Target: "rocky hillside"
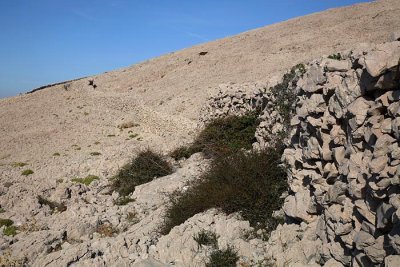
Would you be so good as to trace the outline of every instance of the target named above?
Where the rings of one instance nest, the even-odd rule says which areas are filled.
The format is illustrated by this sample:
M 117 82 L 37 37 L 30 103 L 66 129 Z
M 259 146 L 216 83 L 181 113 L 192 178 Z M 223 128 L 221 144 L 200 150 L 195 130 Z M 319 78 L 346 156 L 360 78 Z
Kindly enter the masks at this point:
M 7 266 L 132 266 L 203 266 L 212 252 L 211 248 L 200 246 L 192 237 L 204 229 L 216 233 L 218 246 L 222 248 L 233 246 L 238 252 L 238 264 L 245 266 L 261 264 L 291 265 L 362 266 L 398 266 L 399 243 L 397 163 L 396 148 L 398 142 L 397 105 L 399 42 L 376 45 L 364 43 L 380 43 L 398 38 L 389 35 L 400 22 L 398 14 L 400 2 L 396 0 L 386 0 L 332 10 L 295 19 L 170 54 L 120 70 L 44 88 L 33 93 L 0 100 L 0 264 Z M 195 215 L 163 237 L 158 231 L 169 201 L 168 193 L 187 190 L 187 184 L 197 180 L 211 162 L 199 153 L 184 161 L 172 161 L 175 173 L 136 187 L 130 198 L 135 201 L 120 205 L 117 192 L 110 194 L 109 181 L 128 160 L 147 147 L 166 153 L 179 145 L 190 142 L 204 122 L 231 114 L 241 114 L 259 108 L 263 109 L 253 148 L 261 149 L 273 142 L 273 136 L 292 128 L 291 138 L 283 158 L 289 166 L 289 190 L 283 210 L 275 216 L 285 215 L 286 223 L 278 227 L 267 242 L 259 235 L 244 235 L 255 230 L 237 214 L 226 215 L 214 209 Z M 280 111 L 276 96 L 269 91 L 269 87 L 282 83 L 284 73 L 299 62 L 305 64 L 285 86 L 298 95 L 296 114 L 289 125 Z M 325 54 L 332 56 L 306 63 Z

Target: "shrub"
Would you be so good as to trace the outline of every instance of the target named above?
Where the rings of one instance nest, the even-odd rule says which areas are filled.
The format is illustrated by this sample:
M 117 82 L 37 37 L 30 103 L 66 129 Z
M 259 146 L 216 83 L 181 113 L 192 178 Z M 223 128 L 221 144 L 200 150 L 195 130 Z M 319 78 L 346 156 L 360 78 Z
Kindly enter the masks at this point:
M 278 112 L 282 117 L 284 126 L 288 127 L 290 123 L 291 116 L 295 110 L 296 93 L 294 89 L 296 86 L 299 76 L 295 73 L 299 71 L 302 76 L 305 72 L 305 68 L 303 64 L 298 64 L 291 69 L 288 73 L 284 74 L 282 82 L 278 84 L 271 88 L 270 87 L 271 92 L 275 98 L 276 104 L 276 108 Z
M 99 152 L 91 152 L 90 155 L 93 156 L 98 156 L 102 154 Z
M 197 243 L 199 247 L 203 245 L 208 246 L 212 246 L 213 248 L 217 248 L 218 246 L 218 240 L 217 236 L 214 232 L 203 230 L 200 231 L 200 232 L 193 236 L 193 238 Z
M 257 119 L 259 112 L 250 112 L 242 116 L 231 116 L 223 118 L 218 118 L 207 124 L 197 137 L 193 144 L 187 147 L 180 147 L 169 154 L 175 159 L 188 158 L 193 154 L 199 152 L 204 152 L 206 156 L 215 157 L 235 153 L 242 149 L 251 149 L 253 144 L 256 140 L 254 134 L 259 122 Z
M 41 196 L 38 196 L 38 201 L 40 205 L 46 205 L 50 207 L 51 213 L 53 213 L 57 211 L 59 212 L 63 212 L 67 210 L 67 208 L 64 203 L 59 203 L 52 201 L 49 200 Z
M 209 258 L 209 262 L 206 263 L 206 267 L 236 267 L 236 264 L 239 259 L 237 252 L 232 246 L 228 246 L 226 249 L 220 250 L 222 249 L 215 250 L 211 253 Z
M 73 178 L 71 181 L 76 183 L 80 183 L 88 186 L 89 185 L 94 181 L 97 180 L 99 180 L 99 177 L 94 175 L 89 175 L 84 178 Z
M 273 211 L 280 208 L 282 203 L 280 196 L 286 188 L 286 178 L 285 171 L 279 166 L 282 149 L 268 148 L 259 152 L 254 151 L 247 153 L 242 151 L 225 157 L 216 158 L 212 163 L 209 170 L 204 173 L 201 178 L 190 185 L 189 189 L 184 192 L 177 191 L 170 195 L 170 204 L 166 212 L 165 222 L 160 230 L 162 234 L 168 234 L 173 227 L 185 222 L 188 218 L 212 208 L 219 208 L 224 212 L 228 214 L 236 212 L 240 213 L 244 219 L 248 220 L 253 227 L 259 228 L 268 227 L 273 224 L 274 219 L 271 216 Z
M 112 180 L 112 184 L 111 186 L 113 191 L 117 191 L 121 196 L 126 196 L 133 192 L 136 186 L 152 181 L 153 179 L 171 174 L 173 171 L 171 164 L 164 159 L 163 156 L 148 149 L 148 150 L 141 152 L 129 163 L 124 166 Z
M 3 229 L 3 234 L 7 236 L 15 236 L 17 233 L 17 229 L 19 229 L 15 226 L 11 225 L 12 226 L 8 226 Z
M 54 156 L 60 156 L 60 153 L 57 152 L 52 155 Z
M 34 173 L 32 170 L 28 169 L 26 170 L 24 170 L 21 174 L 21 175 L 28 176 Z
M 342 59 L 342 57 L 340 53 L 336 53 L 338 54 L 333 54 L 328 56 L 329 59 L 340 60 Z
M 0 227 L 5 226 L 7 227 L 13 225 L 13 221 L 9 219 L 0 219 Z

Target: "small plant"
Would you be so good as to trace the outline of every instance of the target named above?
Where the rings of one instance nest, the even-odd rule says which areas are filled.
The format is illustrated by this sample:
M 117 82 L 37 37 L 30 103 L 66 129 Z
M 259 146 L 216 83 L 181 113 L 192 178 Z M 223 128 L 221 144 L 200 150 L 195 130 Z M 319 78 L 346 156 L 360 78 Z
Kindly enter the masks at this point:
M 13 225 L 14 222 L 12 220 L 8 219 L 0 219 L 0 227 L 5 226 L 7 227 Z
M 41 206 L 45 205 L 49 207 L 51 211 L 51 213 L 58 212 L 63 212 L 67 210 L 67 208 L 64 203 L 59 203 L 52 201 L 48 200 L 45 198 L 41 196 L 38 196 L 38 201 Z
M 77 183 L 79 183 L 89 186 L 93 181 L 98 180 L 99 180 L 99 177 L 94 175 L 89 175 L 84 178 L 74 178 L 70 181 Z
M 21 174 L 21 175 L 28 176 L 34 173 L 31 169 L 26 169 L 28 170 L 24 170 Z
M 85 116 L 89 115 L 89 113 L 85 111 L 84 114 Z
M 124 166 L 112 180 L 112 186 L 113 191 L 117 191 L 121 196 L 126 196 L 133 192 L 136 186 L 152 181 L 153 179 L 171 174 L 173 172 L 172 167 L 169 162 L 166 161 L 163 156 L 150 150 L 145 151 L 141 152 L 129 163 Z
M 97 141 L 93 143 L 96 145 L 101 144 L 99 143 L 101 142 Z
M 333 54 L 328 56 L 329 59 L 340 60 L 342 59 L 342 57 L 340 53 L 336 53 L 338 54 Z
M 29 164 L 25 163 L 26 162 L 14 162 L 10 165 L 12 165 L 12 167 L 23 167 Z
M 99 152 L 91 152 L 90 155 L 93 156 L 98 156 L 102 154 Z
M 108 137 L 115 137 L 115 134 L 110 134 L 108 135 L 106 136 Z
M 0 208 L 0 213 L 4 213 L 6 211 L 2 208 Z
M 135 202 L 133 201 L 135 200 L 128 197 L 124 196 L 125 197 L 120 197 L 115 200 L 114 203 L 116 205 L 121 206 L 126 205 L 131 202 Z
M 3 234 L 7 236 L 15 236 L 17 234 L 17 230 L 18 228 L 16 226 L 12 225 L 10 226 L 8 226 L 3 229 Z
M 218 238 L 217 236 L 214 232 L 203 230 L 200 231 L 200 232 L 193 236 L 193 238 L 197 243 L 200 248 L 202 245 L 207 246 L 212 246 L 213 248 L 217 248 L 218 246 Z
M 138 127 L 139 125 L 139 124 L 131 122 L 123 122 L 125 123 L 121 123 L 119 126 L 118 124 L 118 128 L 122 130 L 125 129 L 134 127 Z
M 107 223 L 101 223 L 103 224 L 98 225 L 95 232 L 99 233 L 101 236 L 106 237 L 111 237 L 118 232 L 112 225 L 113 224 Z
M 209 261 L 206 263 L 206 267 L 236 267 L 236 264 L 239 259 L 237 252 L 232 246 L 228 246 L 226 249 L 220 250 L 222 249 L 215 250 L 211 253 L 209 257 Z
M 60 153 L 57 152 L 52 155 L 54 156 L 60 156 Z

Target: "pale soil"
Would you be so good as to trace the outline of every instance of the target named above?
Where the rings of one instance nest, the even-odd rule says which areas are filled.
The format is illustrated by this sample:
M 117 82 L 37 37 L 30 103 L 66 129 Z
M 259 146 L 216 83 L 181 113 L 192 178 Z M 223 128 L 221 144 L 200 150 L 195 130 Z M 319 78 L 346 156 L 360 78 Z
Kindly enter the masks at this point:
M 16 222 L 28 221 L 32 215 L 26 206 L 30 206 L 38 194 L 44 194 L 56 185 L 56 179 L 69 180 L 74 177 L 83 177 L 89 174 L 99 175 L 101 179 L 108 178 L 140 149 L 151 147 L 167 153 L 171 148 L 191 141 L 195 133 L 200 110 L 207 98 L 217 92 L 219 84 L 232 82 L 237 83 L 265 81 L 298 63 L 308 61 L 319 56 L 354 47 L 363 42 L 381 43 L 387 40 L 391 32 L 400 29 L 400 0 L 385 0 L 332 10 L 287 21 L 169 54 L 123 69 L 110 72 L 93 77 L 97 89 L 88 85 L 88 78 L 76 81 L 66 91 L 61 84 L 34 93 L 0 100 L 0 206 L 6 210 L 0 217 L 12 218 Z M 140 126 L 122 130 L 116 127 L 121 123 L 130 121 Z M 23 169 L 32 169 L 35 173 L 27 177 L 20 175 Z M 14 162 L 27 162 L 27 166 L 20 168 L 10 166 Z M 101 152 L 100 156 L 91 156 L 90 152 Z M 6 182 L 12 183 L 11 188 L 4 187 Z M 198 53 L 203 51 L 209 52 L 202 57 Z M 134 139 L 128 137 L 133 134 L 139 134 Z M 53 156 L 57 152 L 62 156 Z

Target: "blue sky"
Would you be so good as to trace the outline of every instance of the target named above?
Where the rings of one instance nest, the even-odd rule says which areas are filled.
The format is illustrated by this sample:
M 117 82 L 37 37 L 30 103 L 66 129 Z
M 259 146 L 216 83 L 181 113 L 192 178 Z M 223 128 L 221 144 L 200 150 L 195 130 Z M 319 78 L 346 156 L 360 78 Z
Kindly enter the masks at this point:
M 46 84 L 100 73 L 133 64 L 157 56 L 201 43 L 236 34 L 248 30 L 334 7 L 343 6 L 361 2 L 369 2 L 365 0 L 204 0 L 200 1 L 156 0 L 0 0 L 0 98 L 15 95 Z

